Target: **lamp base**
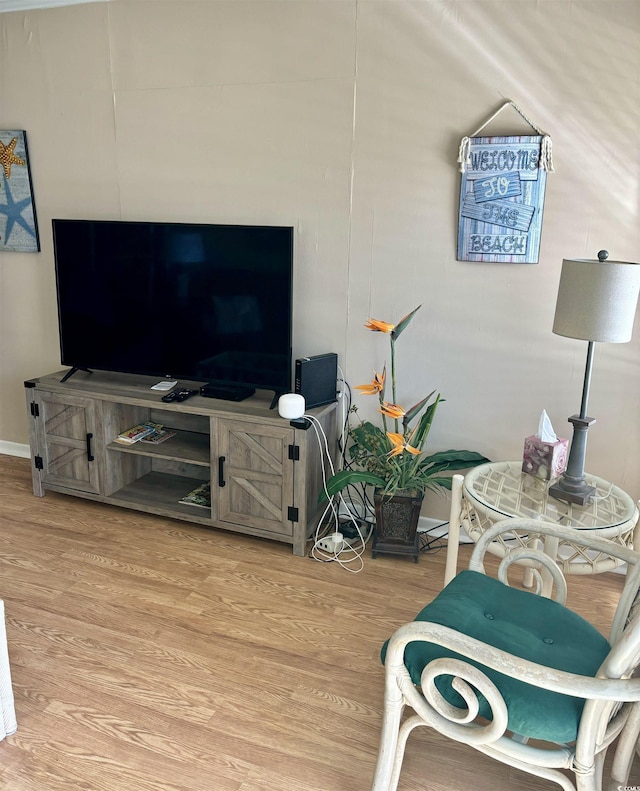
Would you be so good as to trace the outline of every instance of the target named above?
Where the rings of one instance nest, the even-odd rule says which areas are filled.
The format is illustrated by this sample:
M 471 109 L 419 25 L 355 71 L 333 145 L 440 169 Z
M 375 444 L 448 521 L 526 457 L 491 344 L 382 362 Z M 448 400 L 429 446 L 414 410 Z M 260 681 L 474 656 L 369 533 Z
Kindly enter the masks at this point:
M 559 500 L 584 506 L 588 504 L 596 491 L 595 487 L 589 486 L 584 479 L 573 482 L 569 479 L 565 475 L 548 488 L 548 494 Z
M 582 414 L 569 417 L 569 421 L 573 426 L 573 435 L 566 469 L 562 476 L 549 488 L 548 493 L 553 497 L 559 500 L 584 506 L 589 503 L 596 490 L 585 482 L 584 465 L 586 450 L 587 433 L 589 426 L 595 422 L 594 418 L 585 415 L 586 405 L 583 395 Z M 588 378 L 585 384 L 585 389 L 588 389 Z

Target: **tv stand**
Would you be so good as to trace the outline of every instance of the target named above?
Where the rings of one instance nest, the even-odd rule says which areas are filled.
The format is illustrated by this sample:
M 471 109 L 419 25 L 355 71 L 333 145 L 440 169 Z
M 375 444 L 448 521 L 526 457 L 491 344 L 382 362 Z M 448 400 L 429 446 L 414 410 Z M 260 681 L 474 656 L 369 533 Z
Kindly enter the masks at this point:
M 291 544 L 295 556 L 305 556 L 307 538 L 317 525 L 323 510 L 318 504 L 322 487 L 323 455 L 315 433 L 283 419 L 269 408 L 270 393 L 260 390 L 240 403 L 195 395 L 184 402 L 162 403 L 162 393 L 150 389 L 158 378 L 101 372 L 77 372 L 71 381 L 62 371 L 25 382 L 31 445 L 33 491 L 38 497 L 52 491 L 188 522 L 205 527 L 223 529 Z M 145 420 L 155 422 L 176 433 L 160 444 L 138 442 L 128 446 L 114 442 L 119 433 Z M 333 454 L 336 450 L 337 420 L 336 403 L 309 410 L 322 426 Z M 210 484 L 211 498 L 209 507 L 186 504 L 180 500 L 205 482 Z M 197 390 L 205 383 L 184 381 L 181 386 Z
M 90 374 L 93 373 L 90 369 L 82 367 L 72 367 L 63 377 L 61 380 L 61 384 L 65 382 L 76 373 L 80 371 Z
M 205 397 L 236 402 L 244 401 L 254 395 L 256 391 L 253 387 L 245 387 L 241 385 L 234 386 L 228 385 L 220 385 L 211 383 L 202 386 L 200 389 L 200 394 Z

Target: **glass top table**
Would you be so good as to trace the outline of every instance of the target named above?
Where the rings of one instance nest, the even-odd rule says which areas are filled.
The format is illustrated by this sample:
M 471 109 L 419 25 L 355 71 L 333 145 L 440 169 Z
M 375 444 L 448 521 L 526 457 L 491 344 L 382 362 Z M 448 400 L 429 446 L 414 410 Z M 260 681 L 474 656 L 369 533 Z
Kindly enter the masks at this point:
M 502 519 L 513 517 L 524 517 L 538 519 L 580 530 L 595 530 L 599 536 L 636 549 L 636 527 L 638 523 L 638 509 L 632 498 L 620 488 L 601 478 L 586 473 L 587 482 L 597 490 L 590 503 L 584 506 L 557 500 L 548 493 L 550 482 L 522 471 L 522 461 L 508 461 L 479 465 L 464 476 L 455 476 L 453 488 L 445 585 L 455 575 L 457 564 L 457 548 L 461 527 L 474 542 L 491 526 Z M 612 570 L 619 563 L 601 552 L 596 555 L 568 542 L 563 542 L 556 548 L 555 559 L 565 573 L 592 574 Z M 491 551 L 502 557 L 514 541 L 526 545 L 526 538 L 515 535 L 508 546 L 504 539 L 491 544 Z

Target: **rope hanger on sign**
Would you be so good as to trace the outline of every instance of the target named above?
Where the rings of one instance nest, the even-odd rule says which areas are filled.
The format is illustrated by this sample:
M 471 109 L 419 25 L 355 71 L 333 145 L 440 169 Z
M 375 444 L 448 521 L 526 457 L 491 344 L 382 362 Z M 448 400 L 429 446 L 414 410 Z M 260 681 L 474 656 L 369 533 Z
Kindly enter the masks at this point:
M 530 120 L 516 103 L 511 100 L 508 100 L 495 112 L 474 132 L 470 135 L 462 138 L 459 147 L 458 162 L 460 163 L 459 172 L 464 173 L 466 169 L 466 165 L 470 164 L 470 138 L 475 137 L 508 106 L 513 107 L 528 124 L 542 137 L 539 162 L 539 168 L 550 172 L 554 171 L 552 152 L 552 144 L 551 137 Z

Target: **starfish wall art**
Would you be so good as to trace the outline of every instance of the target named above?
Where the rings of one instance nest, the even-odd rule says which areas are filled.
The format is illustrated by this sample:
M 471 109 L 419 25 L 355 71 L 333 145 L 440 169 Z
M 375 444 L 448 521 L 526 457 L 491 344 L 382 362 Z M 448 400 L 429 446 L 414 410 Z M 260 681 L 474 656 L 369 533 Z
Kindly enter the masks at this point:
M 0 251 L 39 252 L 40 248 L 35 208 L 32 189 L 25 130 L 13 130 L 0 132 Z

